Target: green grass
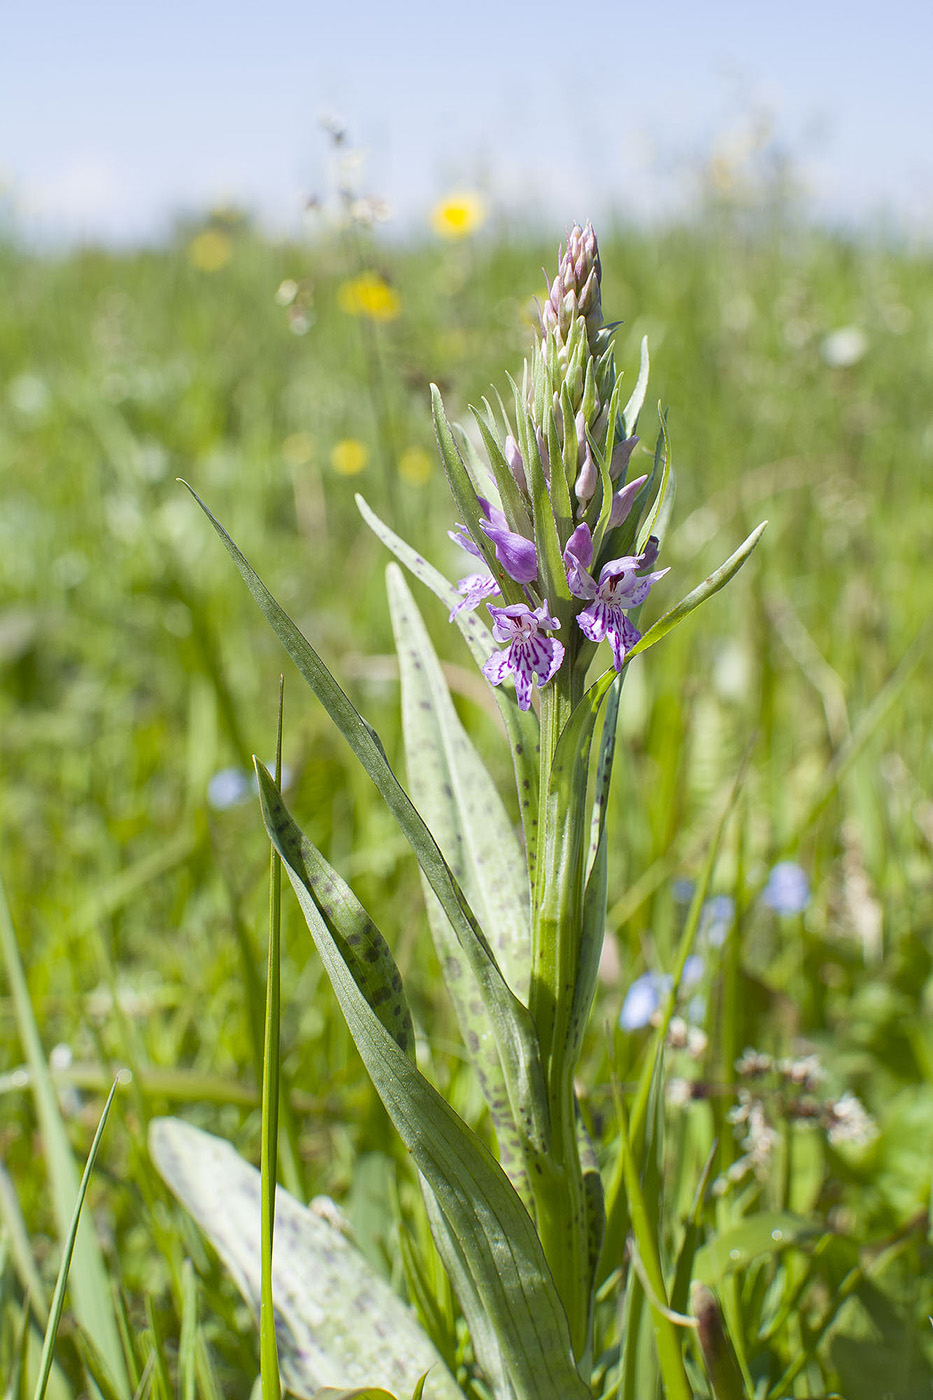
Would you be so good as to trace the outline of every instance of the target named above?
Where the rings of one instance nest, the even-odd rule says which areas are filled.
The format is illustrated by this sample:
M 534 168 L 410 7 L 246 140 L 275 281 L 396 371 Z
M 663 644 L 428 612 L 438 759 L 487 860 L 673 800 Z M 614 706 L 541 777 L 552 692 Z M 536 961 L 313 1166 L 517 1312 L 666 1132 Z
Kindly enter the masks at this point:
M 457 247 L 363 245 L 355 256 L 389 276 L 402 302 L 399 319 L 374 327 L 340 311 L 337 287 L 358 268 L 340 240 L 277 247 L 234 227 L 230 263 L 208 274 L 191 265 L 184 240 L 161 252 L 34 258 L 0 248 L 0 688 L 2 871 L 44 1049 L 68 1045 L 74 1061 L 60 1082 L 71 1147 L 83 1163 L 116 1068 L 134 1070 L 114 1104 L 87 1200 L 141 1351 L 131 1376 L 151 1364 L 156 1388 L 247 1395 L 258 1372 L 258 1337 L 231 1285 L 148 1165 L 144 1133 L 150 1116 L 178 1111 L 259 1159 L 261 1026 L 269 861 L 255 801 L 217 812 L 205 800 L 212 773 L 274 752 L 280 652 L 178 475 L 205 498 L 401 761 L 400 725 L 381 548 L 360 521 L 351 497 L 357 488 L 431 559 L 454 575 L 462 565 L 444 533 L 454 520 L 439 467 L 423 486 L 397 476 L 405 448 L 433 449 L 427 383 L 439 382 L 453 418 L 519 368 L 529 337 L 528 308 L 557 242 L 506 232 Z M 772 1171 L 709 1200 L 701 1213 L 705 1239 L 763 1211 L 794 1209 L 814 1226 L 810 1237 L 725 1276 L 716 1285 L 741 1368 L 760 1396 L 916 1397 L 931 1391 L 933 1278 L 928 1216 L 933 1158 L 933 823 L 928 651 L 833 787 L 825 778 L 930 618 L 933 261 L 927 249 L 739 220 L 713 209 L 702 223 L 657 232 L 600 229 L 606 316 L 620 320 L 616 361 L 633 380 L 643 333 L 653 356 L 648 402 L 668 405 L 679 494 L 652 617 L 703 578 L 765 516 L 771 524 L 753 560 L 725 593 L 633 667 L 625 689 L 613 795 L 609 941 L 619 957 L 603 984 L 580 1075 L 588 1110 L 614 1156 L 613 1080 L 634 1084 L 650 1032 L 612 1032 L 628 983 L 647 966 L 672 970 L 684 915 L 673 881 L 695 877 L 751 737 L 749 770 L 713 876 L 713 890 L 746 899 L 781 855 L 803 864 L 814 892 L 804 916 L 782 919 L 749 902 L 737 934 L 705 962 L 710 1048 L 698 1063 L 672 1050 L 667 1072 L 697 1080 L 696 1098 L 670 1110 L 654 1170 L 664 1184 L 666 1269 L 672 1265 L 712 1136 L 721 1140 L 714 1176 L 742 1153 L 724 1114 L 735 1102 L 732 1060 L 748 1043 L 778 1056 L 816 1050 L 829 1074 L 823 1093 L 857 1092 L 880 1129 L 868 1150 L 837 1149 L 771 1102 L 780 1138 Z M 282 952 L 282 1081 L 290 1099 L 300 1189 L 341 1199 L 387 1270 L 396 1258 L 392 1170 L 411 1209 L 411 1179 L 289 899 L 284 902 Z M 469 1118 L 479 1114 L 426 935 L 414 862 L 340 739 L 287 665 L 285 753 L 294 815 L 379 921 L 402 969 L 437 1082 Z M 60 1257 L 44 1136 L 31 1089 L 1 1076 L 0 1146 L 49 1296 Z M 436 604 L 422 602 L 436 645 L 452 665 L 464 719 L 508 789 L 507 754 L 468 656 Z M 23 1306 L 22 1273 L 0 1239 L 0 1382 L 13 1372 Z M 75 1323 L 62 1327 L 50 1396 L 82 1393 Z M 824 337 L 846 324 L 861 327 L 868 348 L 849 368 L 826 363 Z M 0 986 L 0 1066 L 25 1063 L 10 987 Z M 296 336 L 274 294 L 286 277 L 302 284 L 314 319 Z M 332 471 L 331 449 L 345 437 L 368 445 L 370 466 L 352 481 Z M 645 408 L 641 436 L 653 446 L 655 415 Z

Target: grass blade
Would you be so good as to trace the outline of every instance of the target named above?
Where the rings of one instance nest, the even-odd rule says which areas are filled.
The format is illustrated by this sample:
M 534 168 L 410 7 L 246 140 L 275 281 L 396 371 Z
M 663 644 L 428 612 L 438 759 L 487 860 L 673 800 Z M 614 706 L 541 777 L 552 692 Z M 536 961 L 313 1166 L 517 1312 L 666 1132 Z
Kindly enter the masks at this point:
M 280 950 L 281 928 L 281 860 L 273 846 L 270 855 L 270 907 L 263 1064 L 261 1145 L 261 1267 L 260 1358 L 263 1400 L 280 1400 L 281 1391 L 273 1300 L 273 1274 L 272 1267 L 276 1188 L 278 1115 L 280 1087 Z M 280 676 L 275 765 L 276 786 L 280 786 L 282 778 L 282 742 L 284 695 L 284 676 Z
M 30 1073 L 40 1130 L 44 1141 L 54 1213 L 60 1239 L 64 1241 L 69 1234 L 75 1200 L 80 1190 L 79 1176 L 34 1015 L 3 883 L 0 877 L 0 945 L 12 995 L 19 1032 Z M 120 1395 L 129 1400 L 130 1388 L 116 1322 L 102 1253 L 92 1229 L 87 1222 L 78 1231 L 71 1253 L 73 1310 L 82 1328 L 94 1341 L 106 1363 Z
M 87 1190 L 117 1086 L 118 1081 L 114 1081 L 104 1107 L 79 1186 L 71 1221 L 63 1243 L 63 1251 L 51 1304 L 49 1319 L 45 1334 L 34 1395 L 34 1400 L 43 1400 L 52 1368 L 54 1348 L 59 1324 L 63 1309 L 71 1264 L 74 1256 L 82 1210 Z

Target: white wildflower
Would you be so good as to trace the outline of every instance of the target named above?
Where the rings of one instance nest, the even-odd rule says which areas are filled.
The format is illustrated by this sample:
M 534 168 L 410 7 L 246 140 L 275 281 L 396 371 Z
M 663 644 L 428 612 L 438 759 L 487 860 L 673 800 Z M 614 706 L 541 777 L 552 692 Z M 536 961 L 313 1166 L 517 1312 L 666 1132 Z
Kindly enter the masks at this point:
M 857 1096 L 847 1091 L 838 1099 L 827 1104 L 827 1136 L 832 1146 L 847 1141 L 860 1146 L 868 1145 L 878 1133 L 877 1125 Z

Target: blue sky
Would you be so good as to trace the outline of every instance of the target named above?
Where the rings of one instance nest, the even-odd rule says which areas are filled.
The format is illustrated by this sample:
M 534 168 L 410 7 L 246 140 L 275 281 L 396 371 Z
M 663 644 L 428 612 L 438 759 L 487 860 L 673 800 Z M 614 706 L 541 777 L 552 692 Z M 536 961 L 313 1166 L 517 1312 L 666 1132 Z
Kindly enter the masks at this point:
M 386 3 L 358 0 L 300 4 L 290 0 L 163 0 L 159 5 L 99 0 L 0 0 L 0 183 L 20 225 L 42 236 L 128 241 L 156 237 L 176 214 L 228 199 L 255 209 L 273 229 L 297 226 L 305 196 L 328 191 L 330 149 L 319 123 L 323 112 L 337 112 L 366 154 L 361 186 L 388 199 L 399 228 L 420 223 L 437 197 L 449 189 L 482 187 L 497 206 L 566 223 L 613 210 L 648 218 L 688 202 L 713 151 L 736 162 L 754 130 L 768 129 L 771 146 L 790 157 L 817 215 L 851 222 L 885 216 L 928 233 L 933 223 L 933 102 L 927 70 L 933 47 L 933 4 L 928 0 L 892 0 L 887 4 L 817 0 L 621 3 L 487 0 Z

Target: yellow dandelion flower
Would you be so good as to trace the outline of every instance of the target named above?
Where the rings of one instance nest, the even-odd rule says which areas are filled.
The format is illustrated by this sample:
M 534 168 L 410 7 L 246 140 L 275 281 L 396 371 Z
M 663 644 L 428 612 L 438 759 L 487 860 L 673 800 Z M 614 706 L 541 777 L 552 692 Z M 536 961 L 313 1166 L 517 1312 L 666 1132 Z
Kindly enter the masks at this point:
M 189 262 L 198 270 L 210 273 L 216 272 L 230 262 L 233 255 L 233 242 L 227 233 L 215 228 L 208 228 L 198 233 L 188 245 L 187 254 Z
M 440 201 L 434 208 L 431 215 L 432 228 L 441 236 L 450 239 L 458 239 L 468 236 L 484 222 L 486 214 L 484 202 L 478 195 L 467 192 L 450 194 Z
M 433 469 L 433 458 L 424 448 L 412 446 L 405 449 L 401 455 L 398 465 L 399 474 L 403 480 L 412 485 L 419 486 L 424 485 L 432 475 Z
M 375 321 L 388 321 L 394 319 L 400 314 L 401 306 L 400 297 L 377 272 L 367 271 L 341 284 L 338 291 L 338 304 L 343 311 L 351 315 L 368 317 Z
M 350 476 L 358 474 L 366 467 L 369 457 L 369 450 L 363 442 L 348 437 L 337 442 L 332 449 L 330 460 L 334 471 L 343 476 Z
M 312 437 L 307 431 L 298 431 L 287 436 L 282 444 L 282 454 L 285 460 L 290 466 L 299 467 L 306 465 L 312 460 L 314 453 L 314 442 Z

